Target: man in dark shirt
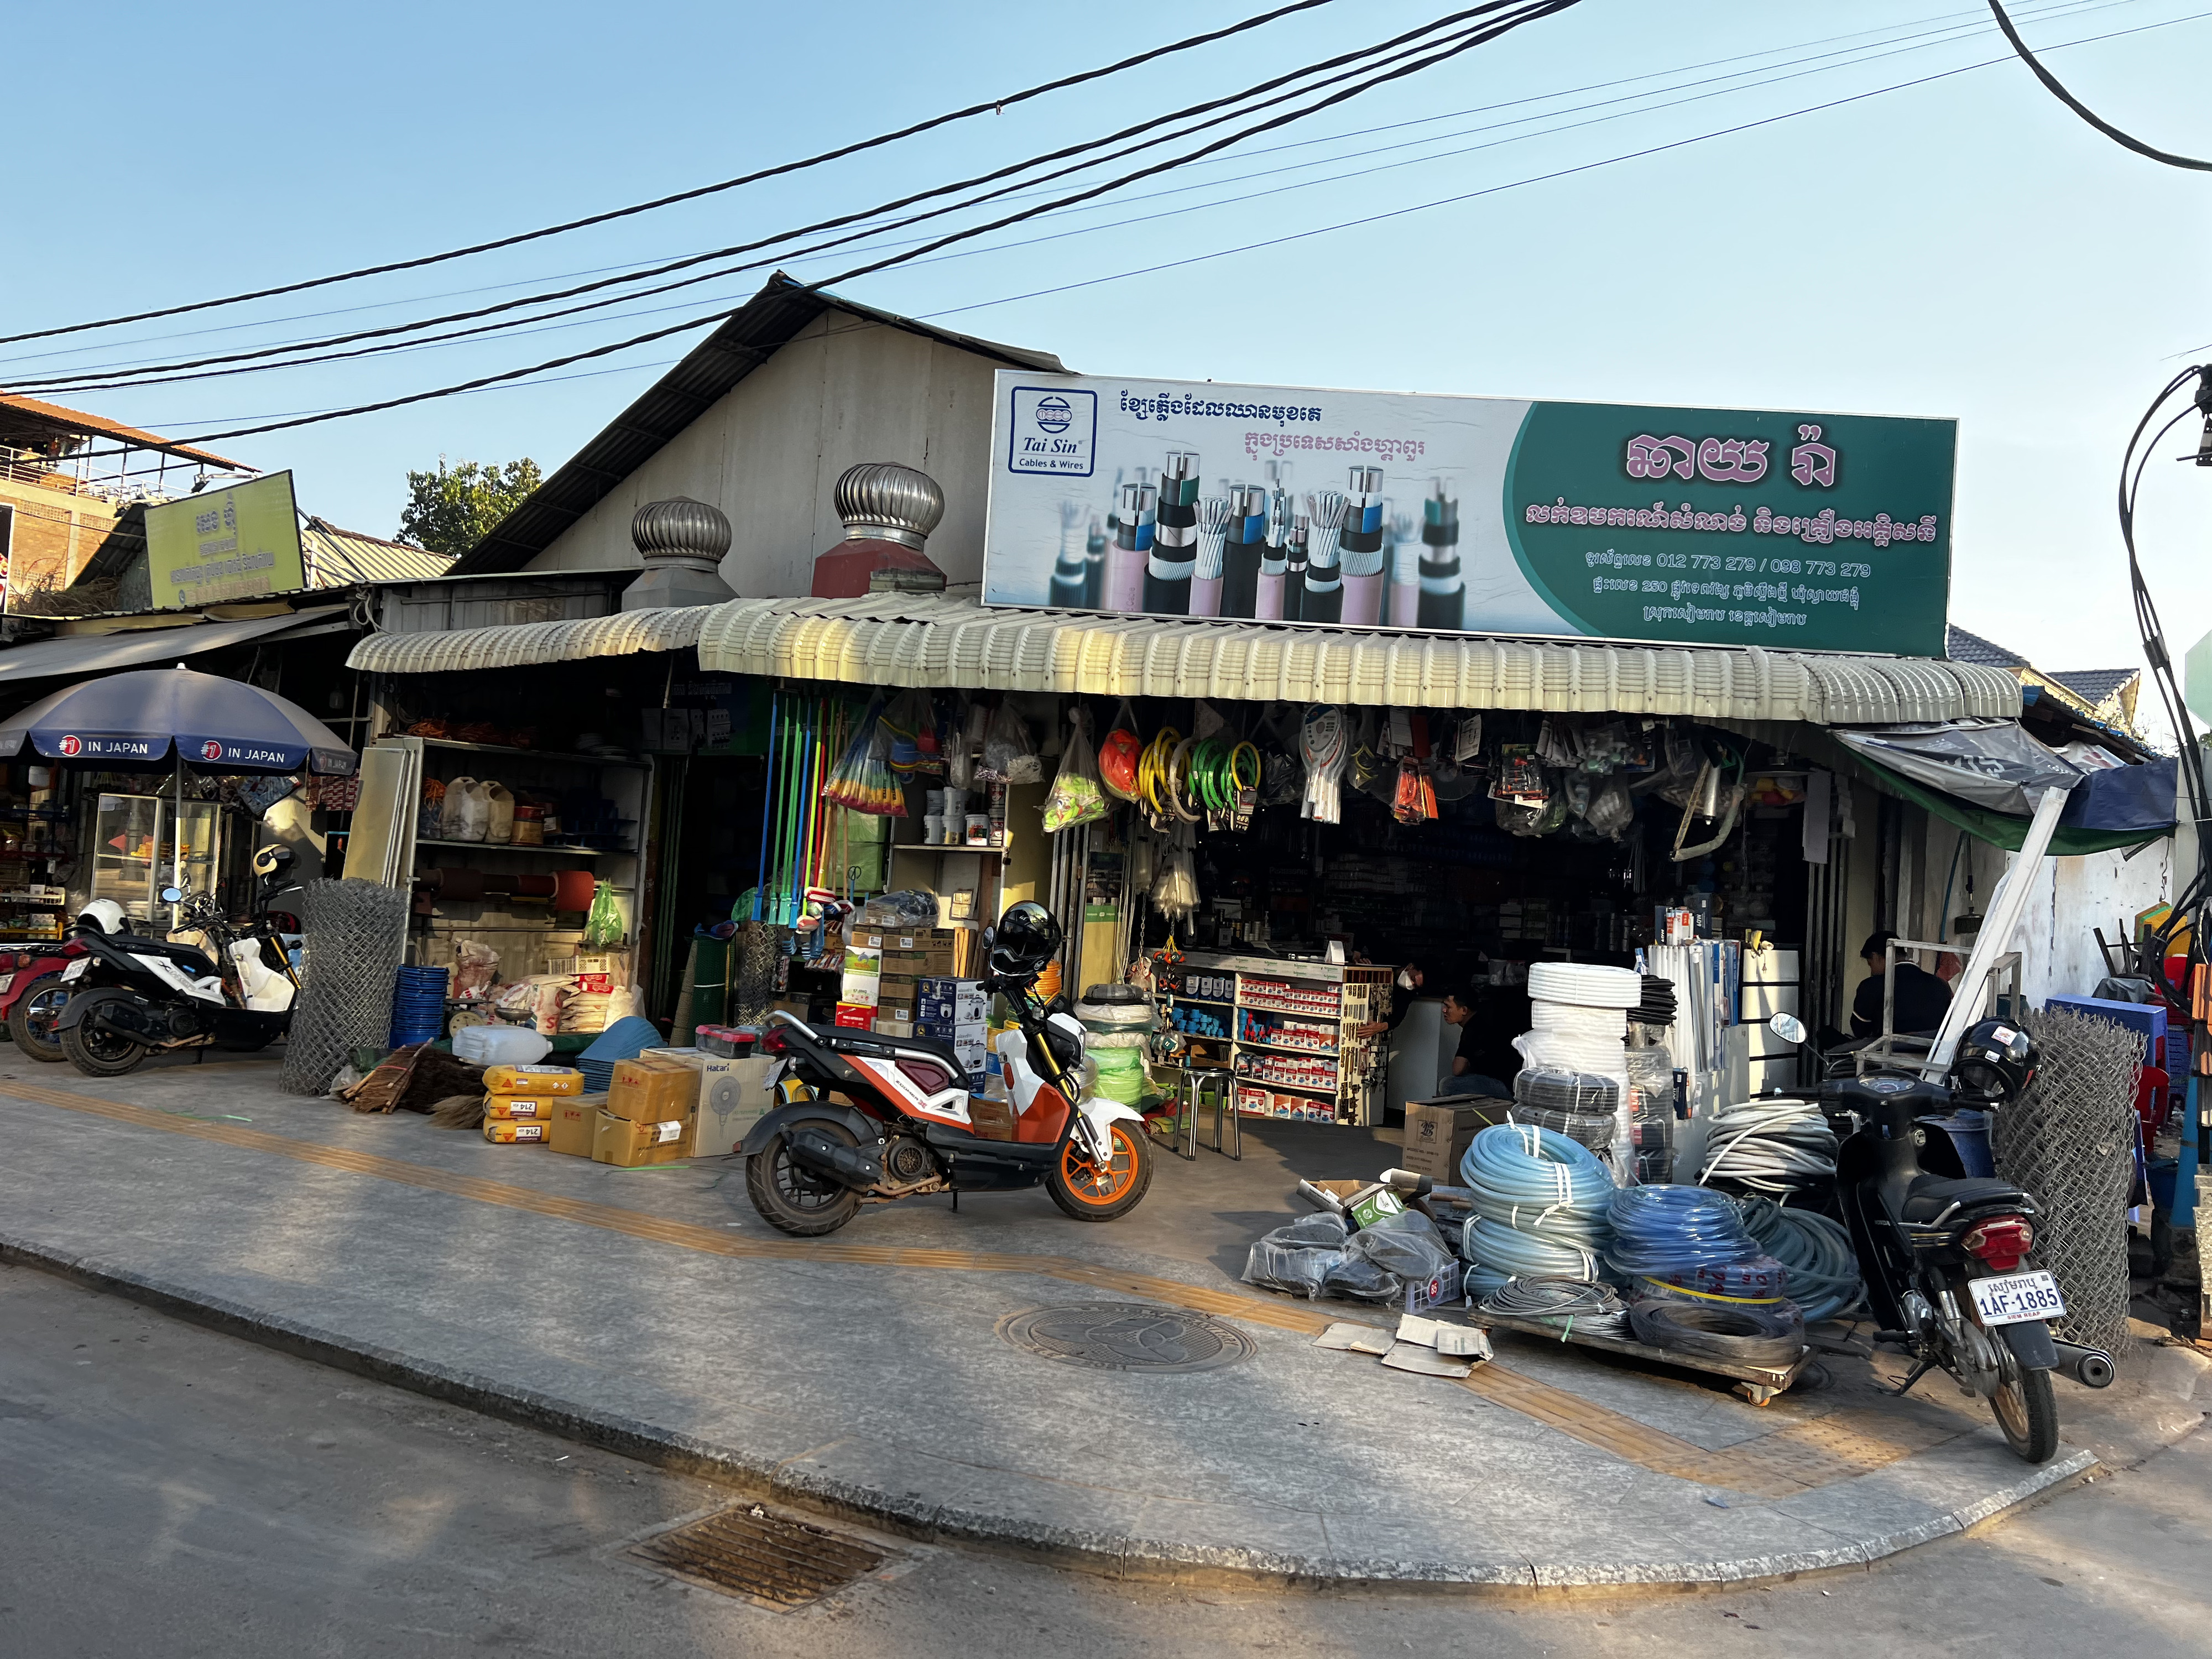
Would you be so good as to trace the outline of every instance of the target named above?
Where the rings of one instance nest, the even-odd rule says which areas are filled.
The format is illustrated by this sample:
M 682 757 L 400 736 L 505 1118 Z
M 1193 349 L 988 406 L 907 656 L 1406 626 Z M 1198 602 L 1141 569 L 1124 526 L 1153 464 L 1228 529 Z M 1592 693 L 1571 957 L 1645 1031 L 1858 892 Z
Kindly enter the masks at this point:
M 1951 1002 L 1951 992 L 1941 979 L 1901 955 L 1896 966 L 1893 1030 L 1900 1034 L 1932 1036 L 1941 1026 Z M 1856 992 L 1850 1021 L 1854 1038 L 1878 1036 L 1882 1028 L 1884 983 L 1888 943 L 1898 937 L 1893 930 L 1882 929 L 1869 936 L 1861 951 L 1870 974 Z
M 1474 1007 L 1469 993 L 1456 989 L 1445 996 L 1443 1014 L 1445 1022 L 1459 1029 L 1460 1036 L 1449 1076 L 1439 1080 L 1439 1095 L 1468 1095 L 1504 1099 L 1512 1098 L 1510 1088 L 1498 1079 L 1478 1072 L 1474 1064 L 1482 1047 L 1482 1038 L 1474 1023 Z

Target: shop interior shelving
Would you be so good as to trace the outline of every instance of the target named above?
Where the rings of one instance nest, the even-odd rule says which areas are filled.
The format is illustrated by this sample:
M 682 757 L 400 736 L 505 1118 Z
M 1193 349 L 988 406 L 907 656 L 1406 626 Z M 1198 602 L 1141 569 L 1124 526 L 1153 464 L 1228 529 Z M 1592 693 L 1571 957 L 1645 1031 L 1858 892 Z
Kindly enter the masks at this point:
M 1227 1036 L 1189 1038 L 1189 1065 L 1226 1066 L 1235 1073 L 1239 1109 L 1247 1116 L 1295 1117 L 1308 1121 L 1371 1125 L 1381 1115 L 1384 1069 L 1381 1048 L 1357 1032 L 1386 1009 L 1391 969 L 1386 967 L 1194 952 L 1169 969 L 1163 1000 L 1170 1011 L 1183 1007 L 1224 1018 Z M 1225 981 L 1234 987 L 1231 999 L 1184 994 L 1194 981 Z M 1284 1039 L 1299 1027 L 1326 1028 L 1328 1035 L 1311 1042 Z M 1325 1068 L 1299 1063 L 1327 1061 Z

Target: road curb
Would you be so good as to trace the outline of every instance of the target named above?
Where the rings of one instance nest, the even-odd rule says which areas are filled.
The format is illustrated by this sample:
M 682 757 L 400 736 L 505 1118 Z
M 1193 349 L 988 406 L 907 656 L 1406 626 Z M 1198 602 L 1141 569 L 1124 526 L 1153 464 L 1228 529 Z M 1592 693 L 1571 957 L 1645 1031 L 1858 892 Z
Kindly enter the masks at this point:
M 1542 1563 L 1523 1558 L 1465 1563 L 1323 1558 L 1143 1539 L 1031 1523 L 801 1472 L 665 1427 L 423 1359 L 133 1271 L 0 1232 L 0 1263 L 32 1267 L 273 1349 L 669 1469 L 731 1484 L 750 1496 L 806 1505 L 918 1540 L 981 1545 L 1109 1576 L 1176 1580 L 1216 1577 L 1248 1583 L 1523 1589 L 1749 1584 L 1827 1571 L 1859 1568 L 1937 1538 L 1956 1534 L 2095 1470 L 2097 1459 L 2087 1450 L 2028 1472 L 2019 1482 L 1910 1528 L 1814 1551 L 1721 1560 L 1641 1561 L 1626 1566 Z

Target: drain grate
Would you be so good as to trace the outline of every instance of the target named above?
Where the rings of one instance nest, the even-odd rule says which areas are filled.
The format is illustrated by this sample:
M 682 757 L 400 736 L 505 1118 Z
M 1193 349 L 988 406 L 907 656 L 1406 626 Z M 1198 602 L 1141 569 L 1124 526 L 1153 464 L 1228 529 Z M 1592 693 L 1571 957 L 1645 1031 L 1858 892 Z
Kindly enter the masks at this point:
M 1190 1372 L 1220 1368 L 1255 1354 L 1257 1345 L 1237 1328 L 1199 1312 L 1156 1304 L 1090 1304 L 1029 1310 L 1003 1317 L 995 1329 L 1001 1339 L 1019 1350 L 1050 1359 L 1103 1370 L 1151 1372 Z
M 650 1539 L 635 1548 L 635 1553 L 673 1575 L 778 1608 L 795 1607 L 821 1597 L 878 1569 L 886 1559 L 884 1553 L 817 1528 L 775 1516 L 755 1506 L 728 1510 Z

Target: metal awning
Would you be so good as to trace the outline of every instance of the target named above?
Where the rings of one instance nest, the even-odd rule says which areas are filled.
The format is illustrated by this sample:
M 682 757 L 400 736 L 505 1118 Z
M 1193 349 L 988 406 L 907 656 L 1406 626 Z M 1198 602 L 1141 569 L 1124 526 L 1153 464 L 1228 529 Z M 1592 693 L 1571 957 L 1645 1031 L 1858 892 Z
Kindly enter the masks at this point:
M 346 617 L 348 606 L 338 605 L 308 608 L 276 616 L 233 621 L 198 622 L 185 625 L 49 638 L 0 651 L 0 682 L 69 676 L 87 676 L 128 667 L 174 661 L 179 658 L 330 623 Z
M 1371 632 L 1341 629 L 986 608 L 971 597 L 887 592 L 850 600 L 798 598 L 732 601 L 708 609 L 697 639 L 702 670 L 872 685 L 1412 707 L 1546 710 L 1859 725 L 2019 714 L 2019 684 L 2000 669 L 1947 660 L 1778 652 L 1754 647 L 1684 647 Z
M 356 643 L 346 663 L 349 668 L 367 672 L 416 674 L 521 666 L 685 648 L 698 643 L 702 627 L 714 607 L 642 609 L 586 619 L 492 626 L 437 632 L 373 635 Z

